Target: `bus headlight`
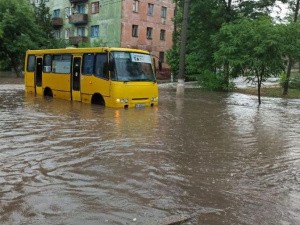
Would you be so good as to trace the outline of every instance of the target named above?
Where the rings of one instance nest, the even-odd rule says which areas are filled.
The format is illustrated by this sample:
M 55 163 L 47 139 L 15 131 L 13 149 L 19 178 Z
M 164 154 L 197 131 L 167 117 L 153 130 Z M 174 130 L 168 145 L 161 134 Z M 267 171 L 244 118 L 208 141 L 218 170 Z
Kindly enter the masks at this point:
M 121 103 L 127 103 L 130 101 L 126 98 L 127 99 L 121 99 L 117 98 L 116 101 L 116 102 Z
M 158 97 L 152 97 L 151 101 L 152 100 L 153 101 L 157 101 L 158 99 Z

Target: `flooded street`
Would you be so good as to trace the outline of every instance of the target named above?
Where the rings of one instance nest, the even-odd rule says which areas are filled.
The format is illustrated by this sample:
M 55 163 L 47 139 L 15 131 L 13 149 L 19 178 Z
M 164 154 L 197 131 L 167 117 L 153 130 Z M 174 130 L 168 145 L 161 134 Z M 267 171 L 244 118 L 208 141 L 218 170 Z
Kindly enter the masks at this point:
M 189 224 L 210 225 L 248 225 L 261 224 L 300 225 L 300 100 L 262 98 L 262 106 L 257 108 L 257 97 L 234 93 L 222 93 L 206 92 L 199 89 L 186 89 L 184 100 L 176 100 L 176 89 L 160 88 L 160 100 L 159 107 L 127 110 L 106 108 L 58 99 L 45 98 L 38 96 L 26 95 L 22 84 L 0 84 L 0 225 L 19 224 L 50 225 L 146 224 L 158 224 L 157 221 L 170 216 L 187 214 L 193 216 Z

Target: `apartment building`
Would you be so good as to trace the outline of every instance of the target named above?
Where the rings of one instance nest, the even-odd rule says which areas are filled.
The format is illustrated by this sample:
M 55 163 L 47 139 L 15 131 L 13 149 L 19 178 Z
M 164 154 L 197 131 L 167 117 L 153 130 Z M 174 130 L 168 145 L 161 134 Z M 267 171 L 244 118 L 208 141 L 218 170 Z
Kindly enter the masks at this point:
M 172 45 L 172 33 L 174 28 L 172 20 L 175 10 L 175 6 L 172 0 L 80 0 L 31 0 L 31 2 L 37 5 L 44 1 L 47 7 L 49 7 L 52 15 L 52 23 L 55 33 L 55 38 L 64 38 L 69 40 L 70 44 L 77 46 L 80 42 L 87 43 L 91 43 L 97 41 L 101 41 L 105 46 L 116 47 L 126 47 L 147 50 L 157 57 L 156 64 L 158 68 L 158 59 L 162 60 L 164 71 L 159 75 L 167 77 L 170 76 L 168 66 L 165 62 L 165 53 Z

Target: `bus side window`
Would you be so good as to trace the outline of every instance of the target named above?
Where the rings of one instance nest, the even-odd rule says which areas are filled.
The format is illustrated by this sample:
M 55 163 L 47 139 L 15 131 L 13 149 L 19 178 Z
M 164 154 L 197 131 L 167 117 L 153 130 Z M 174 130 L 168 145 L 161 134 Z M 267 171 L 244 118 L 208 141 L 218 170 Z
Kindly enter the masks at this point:
M 44 65 L 43 72 L 49 73 L 50 71 L 51 73 L 52 56 L 50 55 L 44 55 Z
M 57 55 L 53 55 L 52 66 L 52 71 L 53 73 L 70 74 L 71 70 L 71 60 L 72 56 L 70 54 L 66 54 L 60 55 L 61 54 Z
M 98 77 L 109 80 L 108 65 L 107 55 L 106 53 L 102 53 L 100 54 L 96 54 L 95 71 L 95 75 Z
M 29 55 L 28 57 L 27 68 L 27 72 L 34 72 L 35 70 L 35 56 L 33 55 Z
M 84 54 L 83 57 L 82 74 L 87 75 L 91 75 L 93 74 L 94 62 L 94 54 Z

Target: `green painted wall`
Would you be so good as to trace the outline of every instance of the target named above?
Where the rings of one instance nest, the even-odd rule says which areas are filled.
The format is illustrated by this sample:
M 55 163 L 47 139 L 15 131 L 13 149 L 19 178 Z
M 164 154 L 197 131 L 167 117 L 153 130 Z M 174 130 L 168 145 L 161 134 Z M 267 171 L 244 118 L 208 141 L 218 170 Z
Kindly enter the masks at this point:
M 102 6 L 100 2 L 100 9 L 98 14 L 93 14 L 89 16 L 89 22 L 90 26 L 93 25 L 100 25 L 100 32 L 99 37 L 105 44 L 105 46 L 114 47 L 120 47 L 121 45 L 121 14 L 122 6 L 121 1 L 106 1 L 102 4 Z M 95 41 L 95 38 L 90 38 L 90 42 Z
M 77 27 L 85 27 L 85 36 L 87 36 L 90 43 L 101 40 L 105 46 L 114 47 L 121 47 L 121 19 L 122 1 L 103 1 L 99 1 L 100 6 L 99 13 L 94 14 L 90 14 L 91 2 L 98 2 L 89 0 L 82 3 L 78 3 L 74 5 L 76 7 L 71 7 L 71 4 L 69 0 L 49 0 L 46 4 L 50 9 L 50 13 L 53 15 L 54 10 L 60 9 L 60 17 L 63 18 L 63 26 L 55 30 L 60 30 L 60 34 L 61 38 L 65 38 L 66 29 L 70 29 L 70 36 L 77 36 Z M 85 8 L 85 14 L 88 14 L 88 23 L 85 25 L 77 25 L 69 24 L 69 20 L 66 14 L 66 8 L 71 8 L 71 12 L 73 13 L 77 11 L 77 6 L 80 4 L 84 4 Z M 91 37 L 91 26 L 95 25 L 99 25 L 99 37 Z

